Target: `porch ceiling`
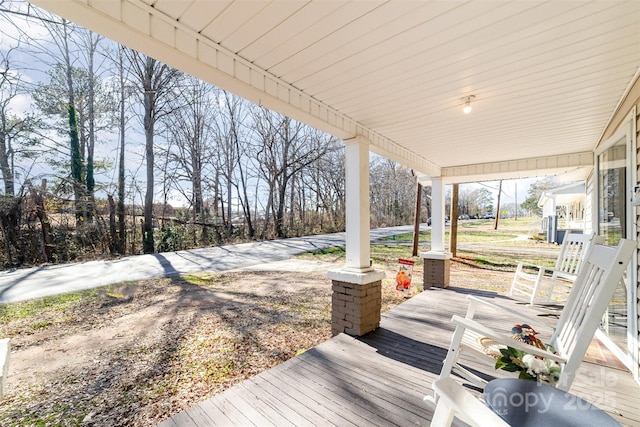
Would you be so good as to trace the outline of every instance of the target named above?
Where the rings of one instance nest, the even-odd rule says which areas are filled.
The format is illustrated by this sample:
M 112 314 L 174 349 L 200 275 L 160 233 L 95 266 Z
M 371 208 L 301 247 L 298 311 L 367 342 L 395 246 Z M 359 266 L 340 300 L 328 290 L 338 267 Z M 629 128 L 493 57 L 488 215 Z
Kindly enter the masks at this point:
M 551 2 L 462 1 L 336 1 L 80 0 L 32 0 L 37 5 L 214 84 L 346 139 L 361 135 L 370 141 L 372 150 L 400 162 L 427 176 L 444 176 L 450 182 L 474 179 L 587 171 L 592 161 L 591 153 L 640 66 L 640 1 Z M 463 97 L 474 95 L 472 114 L 462 114 Z

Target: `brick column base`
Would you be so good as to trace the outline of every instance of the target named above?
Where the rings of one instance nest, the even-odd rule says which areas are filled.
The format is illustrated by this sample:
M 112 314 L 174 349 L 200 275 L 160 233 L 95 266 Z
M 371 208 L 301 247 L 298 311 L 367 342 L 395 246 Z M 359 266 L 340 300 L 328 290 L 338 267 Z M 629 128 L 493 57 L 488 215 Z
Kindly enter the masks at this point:
M 424 278 L 424 289 L 428 289 L 430 287 L 434 287 L 447 288 L 450 283 L 450 254 L 437 254 L 425 253 L 420 256 L 424 259 L 423 280 Z
M 356 284 L 336 280 L 332 280 L 332 335 L 334 336 L 340 333 L 345 333 L 354 336 L 360 336 L 365 334 L 378 328 L 380 323 L 381 301 L 381 279 L 367 284 Z

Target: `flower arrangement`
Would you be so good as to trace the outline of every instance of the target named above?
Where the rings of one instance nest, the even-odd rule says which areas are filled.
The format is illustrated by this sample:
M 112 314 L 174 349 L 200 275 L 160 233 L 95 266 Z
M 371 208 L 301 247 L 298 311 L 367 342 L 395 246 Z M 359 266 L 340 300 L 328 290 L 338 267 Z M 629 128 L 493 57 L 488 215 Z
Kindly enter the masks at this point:
M 546 347 L 539 338 L 536 337 L 537 333 L 532 327 L 526 324 L 517 324 L 512 328 L 513 338 L 520 341 L 539 348 L 545 349 Z
M 526 352 L 508 346 L 505 348 L 500 348 L 501 357 L 498 358 L 495 365 L 495 369 L 502 369 L 509 372 L 516 372 L 520 371 L 519 378 L 548 383 L 554 385 L 558 381 L 561 369 L 558 363 L 552 360 L 540 358 Z M 533 328 L 526 324 L 515 325 L 512 329 L 514 339 L 542 349 L 553 350 L 550 346 L 544 344 L 540 339 L 536 337 L 537 332 Z

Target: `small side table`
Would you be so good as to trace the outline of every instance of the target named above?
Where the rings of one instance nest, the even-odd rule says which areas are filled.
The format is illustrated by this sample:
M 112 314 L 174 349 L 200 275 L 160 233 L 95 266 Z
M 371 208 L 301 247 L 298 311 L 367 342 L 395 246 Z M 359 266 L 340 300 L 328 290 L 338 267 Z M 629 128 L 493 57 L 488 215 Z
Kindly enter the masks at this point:
M 550 386 L 533 381 L 514 378 L 501 378 L 490 381 L 486 386 L 484 392 L 484 398 L 487 406 L 509 424 L 514 427 L 555 427 L 568 426 L 584 427 L 591 426 L 598 427 L 621 426 L 618 422 L 606 413 L 588 402 L 572 394 Z

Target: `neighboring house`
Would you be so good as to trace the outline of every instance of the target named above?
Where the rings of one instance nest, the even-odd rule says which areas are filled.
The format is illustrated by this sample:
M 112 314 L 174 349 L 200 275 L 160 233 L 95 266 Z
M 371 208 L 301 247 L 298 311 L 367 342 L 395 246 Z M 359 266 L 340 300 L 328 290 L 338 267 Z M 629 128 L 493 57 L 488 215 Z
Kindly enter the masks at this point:
M 552 243 L 561 243 L 564 233 L 569 231 L 578 232 L 584 232 L 585 226 L 586 187 L 583 181 L 568 184 L 544 191 L 541 196 L 538 205 L 542 210 L 542 216 L 543 218 L 541 231 L 548 234 L 548 240 Z

